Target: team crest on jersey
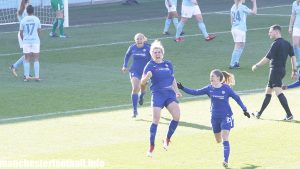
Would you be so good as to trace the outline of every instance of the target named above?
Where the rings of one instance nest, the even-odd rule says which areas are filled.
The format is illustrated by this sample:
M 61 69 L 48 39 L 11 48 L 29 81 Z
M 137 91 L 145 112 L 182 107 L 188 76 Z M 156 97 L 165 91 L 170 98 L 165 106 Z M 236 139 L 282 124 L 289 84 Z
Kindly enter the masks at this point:
M 168 68 L 168 64 L 164 64 L 166 65 L 164 66 Z
M 222 91 L 223 96 L 225 93 L 225 91 Z
M 146 49 L 144 47 L 143 52 L 146 52 Z

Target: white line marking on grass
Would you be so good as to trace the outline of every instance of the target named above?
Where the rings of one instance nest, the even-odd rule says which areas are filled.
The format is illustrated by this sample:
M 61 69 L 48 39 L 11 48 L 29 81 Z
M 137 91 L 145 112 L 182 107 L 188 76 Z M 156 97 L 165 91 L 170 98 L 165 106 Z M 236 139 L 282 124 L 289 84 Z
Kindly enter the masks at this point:
M 131 20 L 119 21 L 113 22 L 97 23 L 91 24 L 73 25 L 69 27 L 71 28 L 86 27 L 102 25 L 118 24 L 127 23 L 143 22 L 148 21 L 158 20 L 165 19 L 165 17 L 156 17 L 155 18 L 143 19 Z M 225 11 L 220 11 L 210 12 L 202 13 L 203 15 L 216 14 L 229 14 L 229 11 L 227 10 Z M 284 7 L 290 6 L 292 5 L 279 5 L 277 6 L 261 7 L 257 9 L 268 9 Z M 19 32 L 17 31 L 9 31 L 7 32 L 0 32 L 0 34 L 7 34 L 15 32 Z M 46 29 L 50 29 L 52 28 L 48 28 Z
M 40 53 L 47 52 L 60 51 L 69 50 L 78 49 L 91 48 L 98 47 L 109 46 L 123 44 L 133 43 L 133 41 L 124 41 L 122 42 L 116 42 L 100 44 L 86 45 L 82 45 L 69 47 L 61 48 L 54 48 L 50 49 L 40 50 Z M 265 30 L 263 29 L 267 30 L 270 28 L 268 27 L 259 27 L 261 28 L 256 28 L 248 29 L 248 31 Z M 0 58 L 2 56 L 10 56 L 15 55 L 19 55 L 22 53 L 6 53 L 4 54 L 0 54 Z M 160 38 L 148 39 L 152 41 L 156 39 L 162 40 L 165 39 L 174 39 L 174 37 L 162 37 Z M 229 31 L 213 32 L 213 34 L 222 34 L 231 33 L 230 29 Z M 191 35 L 186 35 L 182 37 L 193 37 L 203 35 L 201 34 L 193 34 Z M 284 27 L 288 27 L 286 26 L 281 26 Z
M 119 105 L 102 107 L 86 109 L 82 109 L 65 111 L 54 112 L 39 114 L 24 116 L 15 117 L 7 118 L 0 119 L 0 123 L 9 122 L 13 122 L 23 120 L 29 120 L 38 118 L 42 118 L 59 115 L 69 115 L 77 113 L 92 112 L 94 112 L 106 110 L 111 110 L 119 108 L 130 108 L 131 104 L 122 104 L 124 105 Z M 264 89 L 250 89 L 252 90 L 248 90 L 238 91 L 237 93 L 241 95 L 249 94 L 264 91 Z M 202 96 L 188 96 L 181 99 L 182 100 L 195 100 L 201 98 L 205 98 L 208 96 L 204 95 Z M 146 102 L 146 104 L 149 104 L 151 102 Z

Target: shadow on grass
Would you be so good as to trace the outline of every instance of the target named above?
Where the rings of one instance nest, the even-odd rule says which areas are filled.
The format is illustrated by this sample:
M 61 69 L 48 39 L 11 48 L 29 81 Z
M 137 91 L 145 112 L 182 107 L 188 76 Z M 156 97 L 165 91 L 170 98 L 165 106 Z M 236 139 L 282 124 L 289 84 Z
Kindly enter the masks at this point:
M 255 165 L 251 164 L 246 164 L 247 166 L 240 168 L 243 169 L 255 169 L 259 167 L 262 167 L 260 166 Z
M 299 120 L 295 120 L 287 121 L 283 120 L 269 119 L 264 119 L 260 118 L 259 120 L 272 121 L 278 122 L 289 123 L 296 123 L 297 124 L 298 123 L 299 125 L 300 121 Z
M 187 127 L 196 129 L 205 130 L 212 130 L 212 128 L 208 126 L 202 125 L 197 124 L 183 121 L 180 121 L 179 124 L 179 126 Z M 139 119 L 135 120 L 137 121 L 148 122 L 152 122 L 151 120 Z M 169 122 L 161 122 L 160 120 L 159 124 L 168 125 L 169 125 Z M 163 119 L 167 121 L 171 121 L 171 119 L 163 117 L 160 118 Z

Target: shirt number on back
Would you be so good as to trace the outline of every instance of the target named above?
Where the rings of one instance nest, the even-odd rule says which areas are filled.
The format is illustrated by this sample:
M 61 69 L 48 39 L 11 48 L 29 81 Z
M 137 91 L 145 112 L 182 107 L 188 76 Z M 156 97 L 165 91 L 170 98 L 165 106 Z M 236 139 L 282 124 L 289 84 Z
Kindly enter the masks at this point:
M 35 27 L 35 23 L 29 23 L 31 24 L 26 24 L 26 27 L 28 31 L 29 36 L 30 34 L 31 36 Z
M 235 12 L 232 13 L 233 17 L 232 16 L 233 22 L 239 21 L 238 22 L 242 21 L 241 20 L 240 13 L 238 10 L 235 14 Z

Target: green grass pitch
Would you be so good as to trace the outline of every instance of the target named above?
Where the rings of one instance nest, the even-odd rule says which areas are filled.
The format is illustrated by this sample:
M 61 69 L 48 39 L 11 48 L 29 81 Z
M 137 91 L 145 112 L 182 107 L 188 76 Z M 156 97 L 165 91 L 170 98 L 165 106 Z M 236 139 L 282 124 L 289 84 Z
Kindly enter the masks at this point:
M 225 7 L 219 6 L 217 10 L 201 8 L 208 31 L 217 35 L 216 39 L 210 42 L 205 42 L 192 18 L 184 28 L 185 35 L 183 43 L 177 44 L 173 41 L 175 32 L 172 24 L 170 30 L 171 36 L 163 36 L 162 31 L 164 24 L 164 4 L 157 4 L 157 0 L 143 2 L 138 6 L 102 5 L 98 8 L 106 12 L 115 11 L 111 16 L 98 15 L 102 22 L 96 20 L 90 25 L 73 26 L 65 30 L 72 38 L 62 39 L 55 39 L 48 37 L 49 29 L 43 30 L 41 42 L 41 82 L 22 82 L 22 66 L 18 70 L 19 77 L 12 77 L 8 67 L 20 57 L 16 32 L 0 31 L 1 42 L 0 49 L 0 134 L 1 142 L 0 155 L 2 160 L 24 160 L 78 159 L 104 160 L 105 168 L 128 169 L 177 169 L 187 168 L 196 169 L 215 169 L 222 168 L 222 145 L 215 143 L 210 124 L 209 101 L 206 97 L 192 97 L 185 94 L 180 100 L 181 112 L 181 121 L 168 151 L 162 149 L 161 141 L 165 136 L 170 118 L 166 110 L 163 110 L 156 138 L 156 148 L 152 159 L 146 157 L 149 141 L 149 127 L 152 119 L 150 104 L 150 91 L 148 90 L 145 98 L 146 104 L 138 108 L 140 116 L 136 119 L 131 119 L 130 96 L 131 87 L 128 74 L 122 74 L 121 69 L 124 55 L 128 47 L 133 41 L 134 34 L 142 31 L 148 38 L 150 43 L 155 39 L 160 39 L 165 47 L 165 59 L 171 60 L 175 67 L 175 77 L 185 85 L 194 88 L 199 88 L 209 83 L 209 72 L 216 68 L 229 71 L 236 76 L 236 85 L 233 89 L 242 93 L 241 98 L 251 112 L 259 109 L 264 97 L 263 90 L 266 85 L 268 73 L 267 65 L 252 73 L 251 66 L 263 57 L 272 43 L 267 34 L 269 26 L 276 23 L 283 26 L 282 35 L 288 40 L 292 40 L 287 31 L 291 7 L 287 5 L 268 4 L 269 8 L 259 8 L 257 16 L 249 16 L 246 48 L 241 60 L 241 70 L 228 70 L 233 44 L 230 28 L 227 4 L 233 1 L 223 0 Z M 300 128 L 299 107 L 298 102 L 299 88 L 285 92 L 295 119 L 289 123 L 280 121 L 284 116 L 284 111 L 275 95 L 262 117 L 262 120 L 248 119 L 244 117 L 239 107 L 233 102 L 231 103 L 235 116 L 235 126 L 230 135 L 231 151 L 229 167 L 233 168 L 254 169 L 258 168 L 279 169 L 300 169 L 300 163 Z M 94 8 L 73 7 L 73 11 L 84 15 L 84 11 L 98 11 Z M 288 60 L 287 71 L 284 83 L 290 83 L 290 64 Z M 85 21 L 77 19 L 78 25 Z M 213 2 L 205 1 L 208 5 Z

